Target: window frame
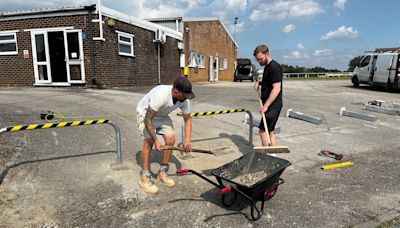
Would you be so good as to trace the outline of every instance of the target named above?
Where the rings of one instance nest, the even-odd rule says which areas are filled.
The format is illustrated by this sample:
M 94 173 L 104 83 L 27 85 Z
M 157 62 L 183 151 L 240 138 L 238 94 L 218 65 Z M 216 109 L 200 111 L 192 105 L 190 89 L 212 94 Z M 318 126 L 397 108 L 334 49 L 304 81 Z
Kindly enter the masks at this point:
M 201 68 L 205 68 L 205 55 L 203 54 L 199 54 L 197 55 L 198 59 L 198 67 Z
M 136 57 L 136 55 L 134 53 L 134 39 L 135 35 L 119 31 L 116 31 L 117 35 L 118 47 L 118 54 L 124 56 L 132 57 Z M 131 53 L 123 52 L 121 52 L 120 45 L 123 45 L 130 46 L 131 49 Z M 125 41 L 120 39 L 121 37 L 129 39 L 131 41 Z
M 14 37 L 12 40 L 0 40 L 0 44 L 14 44 L 15 42 L 15 51 L 9 51 L 1 52 L 0 50 L 0 55 L 17 55 L 18 53 L 17 35 L 17 32 L 20 30 L 14 30 L 12 31 L 0 31 L 0 36 L 10 36 L 10 35 Z
M 199 65 L 199 60 L 196 52 L 192 51 L 190 51 L 189 56 L 188 63 L 188 67 L 195 68 L 197 68 Z
M 219 62 L 219 70 L 225 70 L 224 65 L 224 59 L 221 58 Z

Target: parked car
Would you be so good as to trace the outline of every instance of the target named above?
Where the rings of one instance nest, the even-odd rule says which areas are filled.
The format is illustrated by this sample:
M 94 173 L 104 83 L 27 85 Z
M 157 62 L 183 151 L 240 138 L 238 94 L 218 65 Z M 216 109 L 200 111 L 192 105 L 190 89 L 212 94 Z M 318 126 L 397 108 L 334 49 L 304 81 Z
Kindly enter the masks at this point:
M 238 58 L 237 61 L 237 65 L 234 74 L 234 80 L 235 82 L 238 81 L 242 82 L 242 80 L 250 80 L 253 82 L 256 78 L 258 75 L 257 69 L 254 64 L 252 64 L 250 59 L 244 58 Z
M 377 49 L 362 58 L 359 63 L 355 68 L 353 72 L 352 81 L 354 87 L 358 87 L 360 83 L 361 84 L 367 84 L 375 86 L 385 87 L 387 91 L 400 88 L 400 79 L 399 81 L 400 73 L 400 48 L 384 48 L 382 49 Z

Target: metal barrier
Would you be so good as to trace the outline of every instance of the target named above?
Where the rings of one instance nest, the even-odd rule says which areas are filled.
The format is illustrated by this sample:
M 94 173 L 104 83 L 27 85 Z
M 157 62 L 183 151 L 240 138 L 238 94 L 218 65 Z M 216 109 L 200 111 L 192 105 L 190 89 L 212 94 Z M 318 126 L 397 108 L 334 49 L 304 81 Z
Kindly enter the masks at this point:
M 233 109 L 229 110 L 214 111 L 204 112 L 197 112 L 188 114 L 192 117 L 197 116 L 207 116 L 223 114 L 228 114 L 233 113 L 244 112 L 248 113 L 249 117 L 250 117 L 249 132 L 249 142 L 252 147 L 253 145 L 253 117 L 251 112 L 247 109 Z M 182 125 L 182 144 L 184 141 L 184 122 Z M 177 113 L 177 115 L 182 115 L 181 111 L 180 113 Z
M 116 133 L 116 145 L 117 161 L 117 165 L 122 165 L 121 146 L 121 139 L 119 127 L 115 124 L 108 120 L 104 119 L 98 119 L 100 120 L 95 120 L 77 121 L 69 122 L 49 123 L 41 124 L 23 125 L 13 126 L 0 129 L 0 134 L 7 132 L 14 132 L 27 130 L 44 129 L 55 128 L 72 127 L 88 125 L 103 124 L 107 124 L 112 125 Z

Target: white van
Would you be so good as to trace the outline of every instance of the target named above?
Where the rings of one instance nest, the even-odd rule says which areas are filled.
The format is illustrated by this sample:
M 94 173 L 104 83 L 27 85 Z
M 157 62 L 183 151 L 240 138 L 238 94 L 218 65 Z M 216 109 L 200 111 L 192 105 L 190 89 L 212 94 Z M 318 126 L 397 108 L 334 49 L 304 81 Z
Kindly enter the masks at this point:
M 358 87 L 360 83 L 361 84 L 368 84 L 374 86 L 378 86 L 385 87 L 387 91 L 400 88 L 400 79 L 399 81 L 400 73 L 400 48 L 380 48 L 370 53 L 362 58 L 359 63 L 355 68 L 353 72 L 352 81 L 354 87 Z

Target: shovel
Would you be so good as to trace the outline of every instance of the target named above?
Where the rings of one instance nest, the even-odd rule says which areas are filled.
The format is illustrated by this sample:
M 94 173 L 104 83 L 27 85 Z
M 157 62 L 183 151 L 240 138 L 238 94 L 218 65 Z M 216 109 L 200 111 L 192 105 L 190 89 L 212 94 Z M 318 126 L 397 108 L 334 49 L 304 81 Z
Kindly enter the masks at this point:
M 211 154 L 215 156 L 216 156 L 216 154 L 209 150 L 195 149 L 192 148 L 191 151 L 192 152 L 200 153 Z M 183 152 L 184 152 L 184 149 L 181 147 L 168 146 L 164 146 L 163 149 L 168 150 L 177 150 Z

